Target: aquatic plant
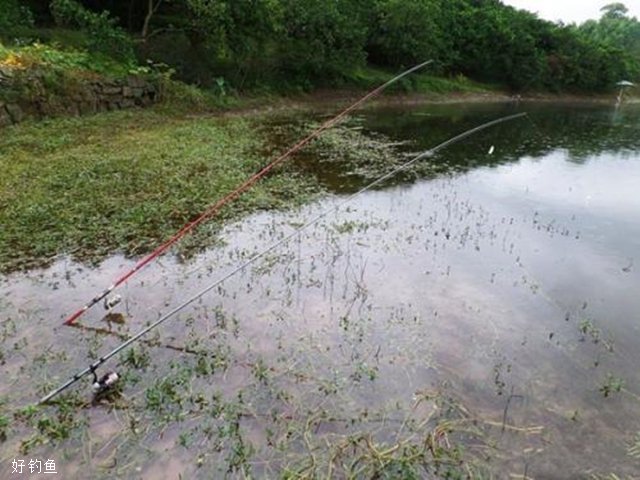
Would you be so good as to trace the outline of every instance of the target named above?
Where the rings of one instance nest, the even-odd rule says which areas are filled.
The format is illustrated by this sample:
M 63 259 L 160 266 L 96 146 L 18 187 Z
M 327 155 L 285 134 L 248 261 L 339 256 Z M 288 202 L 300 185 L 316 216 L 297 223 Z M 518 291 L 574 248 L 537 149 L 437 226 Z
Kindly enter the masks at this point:
M 613 393 L 618 393 L 622 391 L 625 384 L 623 379 L 611 373 L 608 373 L 606 378 L 598 390 L 606 397 L 609 397 Z
M 0 443 L 6 441 L 8 433 L 10 423 L 10 419 L 6 416 L 2 415 L 0 415 Z

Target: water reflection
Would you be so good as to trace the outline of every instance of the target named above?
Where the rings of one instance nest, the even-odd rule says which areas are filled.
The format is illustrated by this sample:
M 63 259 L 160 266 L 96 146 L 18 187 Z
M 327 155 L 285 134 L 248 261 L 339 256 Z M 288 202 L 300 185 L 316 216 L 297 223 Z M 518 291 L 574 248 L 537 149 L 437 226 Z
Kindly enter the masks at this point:
M 382 133 L 396 141 L 410 141 L 406 148 L 411 154 L 427 150 L 457 134 L 498 117 L 524 111 L 529 114 L 526 120 L 506 123 L 495 129 L 491 129 L 451 147 L 437 157 L 428 171 L 421 171 L 422 178 L 433 178 L 443 174 L 463 173 L 481 166 L 496 166 L 516 161 L 524 156 L 540 159 L 556 150 L 566 151 L 566 161 L 582 164 L 592 157 L 604 153 L 622 158 L 635 158 L 635 154 L 640 147 L 640 108 L 631 106 L 616 110 L 605 106 L 578 104 L 555 105 L 523 102 L 525 103 L 433 105 L 417 107 L 398 106 L 379 107 L 366 110 L 351 122 L 361 125 L 368 133 Z M 327 188 L 340 193 L 354 192 L 361 186 L 363 179 L 341 175 L 339 165 L 330 165 L 318 170 L 313 158 L 303 156 L 307 160 L 306 165 L 321 178 Z M 397 177 L 392 183 L 415 181 L 415 175 Z M 489 155 L 491 145 L 498 147 Z

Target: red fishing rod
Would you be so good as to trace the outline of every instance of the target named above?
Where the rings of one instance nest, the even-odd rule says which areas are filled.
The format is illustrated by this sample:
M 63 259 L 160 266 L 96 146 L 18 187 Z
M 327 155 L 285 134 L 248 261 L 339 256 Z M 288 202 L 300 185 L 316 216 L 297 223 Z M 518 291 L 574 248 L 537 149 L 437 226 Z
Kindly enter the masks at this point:
M 431 63 L 431 59 L 405 71 L 368 93 L 334 117 L 327 121 L 306 137 L 301 140 L 248 179 L 234 190 L 229 193 L 208 208 L 194 220 L 186 224 L 172 236 L 148 255 L 137 262 L 134 267 L 115 280 L 113 284 L 97 295 L 80 309 L 65 319 L 64 325 L 71 325 L 88 310 L 103 299 L 119 286 L 124 283 L 137 272 L 163 253 L 188 233 L 207 219 L 213 216 L 225 205 L 239 196 L 274 168 L 321 134 L 326 130 L 332 127 L 352 111 L 368 100 L 376 96 L 393 83 Z

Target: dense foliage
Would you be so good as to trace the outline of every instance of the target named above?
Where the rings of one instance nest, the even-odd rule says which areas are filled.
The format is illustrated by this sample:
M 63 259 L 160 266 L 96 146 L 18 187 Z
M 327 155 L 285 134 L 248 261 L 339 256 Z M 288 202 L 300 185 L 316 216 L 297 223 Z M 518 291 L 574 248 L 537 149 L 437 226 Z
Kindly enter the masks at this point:
M 33 24 L 33 17 L 30 9 L 16 0 L 0 0 L 0 36 L 13 35 L 21 35 L 23 27 L 31 27 Z
M 580 28 L 580 33 L 593 43 L 620 53 L 621 67 L 630 78 L 640 78 L 640 23 L 637 19 L 628 17 L 626 7 L 620 3 L 613 3 L 602 8 L 603 14 L 599 21 L 587 20 Z
M 6 41 L 20 34 L 18 26 L 31 32 L 31 39 L 51 40 L 51 30 L 74 29 L 84 33 L 83 40 L 74 46 L 104 53 L 121 60 L 131 59 L 135 50 L 139 58 L 169 64 L 185 80 L 209 86 L 231 85 L 240 89 L 276 85 L 308 88 L 323 85 L 334 85 L 352 80 L 367 66 L 394 70 L 430 58 L 434 59 L 437 73 L 450 76 L 463 75 L 476 80 L 503 85 L 515 90 L 592 91 L 606 90 L 622 79 L 635 80 L 640 76 L 640 21 L 628 15 L 625 5 L 618 3 L 604 5 L 602 19 L 587 22 L 579 26 L 558 24 L 539 19 L 536 15 L 504 5 L 498 0 L 65 0 L 45 2 L 33 0 L 0 0 L 0 36 Z
M 119 60 L 131 60 L 133 56 L 133 50 L 128 36 L 122 29 L 118 28 L 116 19 L 110 17 L 109 11 L 104 11 L 99 14 L 88 10 L 74 0 L 51 0 L 51 12 L 58 25 L 76 27 L 86 32 L 88 45 L 91 50 L 98 51 L 109 54 Z

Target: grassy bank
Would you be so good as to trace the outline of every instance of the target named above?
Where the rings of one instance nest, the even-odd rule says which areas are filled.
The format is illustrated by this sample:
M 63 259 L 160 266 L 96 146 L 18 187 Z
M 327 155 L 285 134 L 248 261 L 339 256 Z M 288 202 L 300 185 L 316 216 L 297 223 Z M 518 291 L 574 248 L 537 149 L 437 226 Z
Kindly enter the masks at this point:
M 0 270 L 7 271 L 46 263 L 58 254 L 68 254 L 85 261 L 97 260 L 117 250 L 132 255 L 144 253 L 201 212 L 210 204 L 234 188 L 264 163 L 265 139 L 254 120 L 237 116 L 225 118 L 188 118 L 182 110 L 158 106 L 149 110 L 120 111 L 83 118 L 61 119 L 15 126 L 5 129 L 0 140 L 0 168 L 3 172 L 0 183 Z M 311 180 L 302 178 L 285 166 L 286 176 L 281 170 L 262 181 L 229 208 L 223 210 L 216 221 L 202 229 L 179 247 L 184 252 L 210 244 L 212 233 L 222 220 L 236 217 L 243 212 L 303 202 L 314 189 Z

